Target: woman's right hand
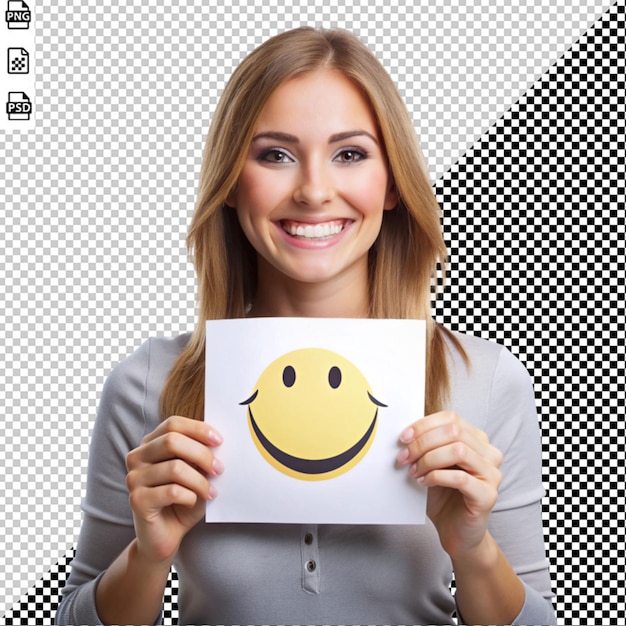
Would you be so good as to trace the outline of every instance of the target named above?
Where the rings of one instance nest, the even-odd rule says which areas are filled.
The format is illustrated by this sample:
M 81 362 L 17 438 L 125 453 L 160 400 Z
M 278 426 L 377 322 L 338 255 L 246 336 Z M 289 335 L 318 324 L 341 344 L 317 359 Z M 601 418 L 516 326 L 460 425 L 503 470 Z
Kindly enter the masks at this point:
M 143 558 L 157 564 L 171 564 L 186 533 L 201 520 L 205 512 L 205 503 L 216 496 L 217 492 L 209 479 L 223 472 L 223 464 L 213 455 L 213 448 L 222 444 L 222 436 L 207 423 L 178 416 L 172 416 L 165 420 L 153 431 L 144 437 L 139 446 L 127 455 L 127 483 L 137 539 L 137 548 Z

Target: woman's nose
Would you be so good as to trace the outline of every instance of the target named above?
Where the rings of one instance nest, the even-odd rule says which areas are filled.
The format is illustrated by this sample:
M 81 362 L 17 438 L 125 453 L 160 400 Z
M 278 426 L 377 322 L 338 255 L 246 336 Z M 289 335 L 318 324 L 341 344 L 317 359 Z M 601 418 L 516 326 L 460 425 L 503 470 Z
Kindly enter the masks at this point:
M 312 207 L 322 205 L 332 200 L 335 195 L 335 186 L 331 175 L 327 168 L 321 164 L 315 164 L 303 169 L 294 190 L 294 200 L 299 203 Z

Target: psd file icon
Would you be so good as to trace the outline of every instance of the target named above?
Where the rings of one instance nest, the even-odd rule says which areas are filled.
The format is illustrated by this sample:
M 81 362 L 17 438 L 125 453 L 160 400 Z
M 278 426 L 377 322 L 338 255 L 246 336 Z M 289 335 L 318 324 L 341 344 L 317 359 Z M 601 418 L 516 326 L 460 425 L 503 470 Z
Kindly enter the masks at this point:
M 19 47 L 8 48 L 7 55 L 7 70 L 9 74 L 29 74 L 29 54 L 26 49 Z
M 9 0 L 7 4 L 7 10 L 5 14 L 5 19 L 9 29 L 28 29 L 31 21 L 31 12 L 27 3 L 22 0 Z
M 30 120 L 30 116 L 32 112 L 32 104 L 28 96 L 23 92 L 9 92 L 8 96 L 8 100 L 6 104 L 6 110 L 9 120 Z

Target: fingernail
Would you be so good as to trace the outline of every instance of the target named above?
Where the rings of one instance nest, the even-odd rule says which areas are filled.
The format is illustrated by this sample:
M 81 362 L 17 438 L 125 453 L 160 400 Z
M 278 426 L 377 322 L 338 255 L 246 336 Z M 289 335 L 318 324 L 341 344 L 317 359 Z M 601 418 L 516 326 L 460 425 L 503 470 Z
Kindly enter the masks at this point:
M 409 456 L 409 452 L 408 448 L 404 448 L 398 453 L 397 458 L 397 463 L 402 464 L 406 462 Z
M 215 474 L 222 474 L 224 470 L 224 465 L 222 461 L 220 459 L 214 458 L 212 462 L 212 470 L 213 470 Z
M 210 484 L 209 491 L 208 500 L 212 500 L 216 498 L 218 494 L 217 490 L 213 484 Z
M 210 430 L 208 434 L 208 439 L 211 444 L 217 446 L 222 444 L 223 443 L 223 439 L 221 435 L 216 431 L 214 430 Z
M 402 443 L 409 443 L 414 440 L 415 436 L 415 432 L 413 427 L 411 426 L 412 427 L 408 427 L 400 434 L 400 439 Z
M 409 469 L 409 475 L 414 476 L 417 474 L 417 463 L 414 463 Z

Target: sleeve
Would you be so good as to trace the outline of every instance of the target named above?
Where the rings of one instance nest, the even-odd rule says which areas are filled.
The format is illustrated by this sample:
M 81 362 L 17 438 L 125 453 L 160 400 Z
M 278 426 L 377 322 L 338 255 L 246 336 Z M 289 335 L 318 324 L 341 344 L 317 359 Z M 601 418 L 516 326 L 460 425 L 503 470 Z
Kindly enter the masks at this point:
M 500 487 L 498 500 L 492 512 L 489 530 L 524 584 L 526 595 L 523 607 L 513 624 L 551 625 L 556 623 L 552 600 L 551 582 L 548 562 L 545 551 L 541 510 L 541 500 L 545 494 L 542 484 L 542 467 L 541 440 L 532 381 L 524 366 L 507 350 L 502 348 L 492 381 L 488 412 L 487 431 L 491 442 L 504 454 L 501 468 L 503 479 Z
M 55 619 L 59 626 L 70 624 L 103 624 L 96 610 L 96 588 L 104 572 L 135 537 L 132 513 L 129 503 L 126 485 L 126 454 L 137 446 L 149 428 L 144 409 L 150 358 L 149 341 L 115 368 L 109 376 L 104 386 L 97 414 L 90 447 L 85 498 L 82 503 L 83 519 L 75 556 L 71 564 L 71 572 L 65 585 Z

